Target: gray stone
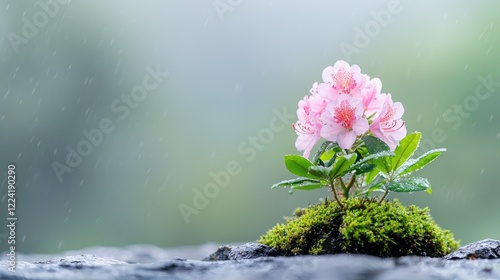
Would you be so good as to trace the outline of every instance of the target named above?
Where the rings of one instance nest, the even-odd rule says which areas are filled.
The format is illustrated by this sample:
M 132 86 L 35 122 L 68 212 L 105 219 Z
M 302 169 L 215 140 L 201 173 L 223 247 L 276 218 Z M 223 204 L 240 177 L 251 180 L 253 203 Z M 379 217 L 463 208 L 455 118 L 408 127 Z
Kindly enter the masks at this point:
M 225 245 L 218 248 L 217 251 L 202 260 L 209 261 L 218 261 L 233 260 L 252 259 L 262 257 L 269 257 L 284 256 L 274 248 L 262 244 L 254 243 L 246 243 L 246 244 L 238 246 Z
M 472 260 L 479 259 L 500 259 L 500 240 L 486 239 L 484 240 L 478 241 L 459 248 L 459 249 L 445 256 L 444 258 L 449 260 L 466 259 Z
M 104 247 L 100 246 L 90 247 L 78 250 L 63 252 L 59 254 L 57 256 L 71 256 L 84 254 L 89 255 L 94 255 L 118 260 L 129 263 L 146 263 L 167 260 L 177 258 L 195 259 L 200 260 L 210 254 L 217 250 L 220 244 L 210 243 L 197 246 L 186 246 L 174 248 L 160 248 L 156 246 L 143 244 L 139 245 L 130 245 L 122 248 L 114 247 Z M 23 254 L 20 260 L 33 263 L 34 262 L 46 260 L 55 257 L 56 255 L 30 254 Z M 0 255 L 0 260 L 7 259 L 6 254 Z
M 239 256 L 239 260 L 213 261 L 190 260 L 181 258 L 157 259 L 163 256 L 184 256 L 183 249 L 174 249 L 173 253 L 168 249 L 163 249 L 152 246 L 135 246 L 134 250 L 126 249 L 131 254 L 123 257 L 129 260 L 145 260 L 145 262 L 130 263 L 109 257 L 124 249 L 96 247 L 92 250 L 71 251 L 74 255 L 61 254 L 57 256 L 47 256 L 37 255 L 36 260 L 20 253 L 15 273 L 8 271 L 4 253 L 0 262 L 0 279 L 33 280 L 56 280 L 83 279 L 87 280 L 142 279 L 172 279 L 177 280 L 200 279 L 208 280 L 227 279 L 297 280 L 302 279 L 322 280 L 351 279 L 387 280 L 406 279 L 456 280 L 475 279 L 500 279 L 500 259 L 452 260 L 437 258 L 409 256 L 398 258 L 380 258 L 372 256 L 339 254 L 335 255 L 280 257 L 260 257 L 248 259 L 244 249 L 256 248 L 251 243 L 241 246 L 231 246 L 227 258 Z M 196 248 L 192 247 L 185 251 L 187 255 L 204 255 L 200 252 L 195 254 Z M 205 253 L 206 247 L 201 245 L 199 249 Z M 141 256 L 133 257 L 133 252 L 137 252 Z

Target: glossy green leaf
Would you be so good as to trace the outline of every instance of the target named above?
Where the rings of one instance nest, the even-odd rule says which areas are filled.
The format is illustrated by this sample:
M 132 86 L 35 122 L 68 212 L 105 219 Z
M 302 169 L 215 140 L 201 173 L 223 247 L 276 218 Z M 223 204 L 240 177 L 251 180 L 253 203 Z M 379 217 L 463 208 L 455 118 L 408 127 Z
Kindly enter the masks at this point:
M 288 180 L 285 180 L 275 184 L 271 187 L 273 189 L 279 187 L 285 187 L 283 188 L 290 187 L 299 186 L 305 184 L 318 184 L 322 183 L 318 180 L 317 180 L 301 177 L 297 178 Z
M 416 132 L 409 134 L 401 140 L 399 144 L 396 148 L 394 152 L 396 157 L 393 157 L 391 161 L 392 161 L 391 170 L 394 171 L 406 162 L 413 154 L 418 147 L 421 137 L 421 132 Z
M 385 191 L 385 189 L 383 187 L 384 178 L 380 176 L 376 176 L 371 182 L 371 183 L 366 185 L 365 190 L 361 193 L 364 194 L 369 195 L 371 192 L 376 191 Z
M 324 163 L 321 165 L 328 167 L 330 167 L 333 163 L 335 161 L 337 154 L 336 156 L 337 151 L 334 149 L 328 149 L 322 154 L 318 160 L 318 161 Z
M 372 160 L 384 157 L 387 157 L 394 156 L 394 153 L 393 153 L 389 151 L 384 151 L 378 153 L 369 155 L 356 162 L 356 163 L 351 166 L 349 171 L 356 169 L 360 166 Z
M 383 189 L 382 184 L 379 184 L 372 186 L 370 188 L 369 187 L 365 193 L 366 195 L 370 195 L 373 192 L 385 192 L 384 187 Z
M 373 162 L 376 166 L 379 171 L 387 175 L 391 173 L 392 172 L 391 167 L 391 158 L 389 157 L 381 157 L 383 158 L 378 158 L 373 160 Z
M 314 156 L 312 161 L 314 164 L 318 164 L 318 160 L 319 160 L 321 155 L 327 150 L 329 146 L 330 146 L 335 142 L 329 141 L 325 141 L 319 148 Z
M 386 151 L 391 151 L 388 145 L 380 139 L 373 136 L 368 135 L 362 138 L 362 139 L 370 155 L 380 153 Z M 373 162 L 382 173 L 389 174 L 391 171 L 391 159 L 388 157 L 380 157 L 373 160 Z
M 418 177 L 414 177 L 410 178 L 400 178 L 388 183 L 386 186 L 387 189 L 391 191 L 398 192 L 410 192 L 423 191 L 428 189 L 431 187 L 430 184 L 427 179 Z
M 287 168 L 291 173 L 296 175 L 299 176 L 311 178 L 316 179 L 316 177 L 308 173 L 309 167 L 313 165 L 309 160 L 301 156 L 291 154 L 293 155 L 287 155 L 284 157 L 285 161 L 285 164 Z
M 357 153 L 359 158 L 363 158 L 369 155 L 369 153 L 368 149 L 364 146 L 360 146 L 356 149 L 356 153 Z
M 374 169 L 366 174 L 364 178 L 364 185 L 369 185 L 376 177 L 380 172 L 377 168 L 374 168 Z
M 349 168 L 349 172 L 350 170 L 354 170 L 356 175 L 358 175 L 370 172 L 376 168 L 376 165 L 374 164 L 369 163 L 365 163 L 360 165 L 359 165 L 353 168 L 354 167 Z
M 327 147 L 325 152 L 321 155 L 319 160 L 323 161 L 324 162 L 324 166 L 328 167 L 332 166 L 332 165 L 336 158 L 337 154 L 338 153 L 342 152 L 342 150 L 338 145 L 336 142 L 331 142 Z
M 323 179 L 328 180 L 331 168 L 326 167 L 322 166 L 310 166 L 308 170 L 309 174 L 318 178 L 322 178 Z
M 329 160 L 325 163 L 326 168 L 327 167 L 331 167 L 336 160 L 337 156 L 336 154 L 335 156 L 334 156 Z
M 364 142 L 367 149 L 370 154 L 374 154 L 379 153 L 385 151 L 390 151 L 390 149 L 388 145 L 384 142 L 378 138 L 370 135 L 369 135 L 362 137 L 363 142 Z
M 354 163 L 355 162 L 357 157 L 356 154 L 350 154 L 348 155 L 338 156 L 333 164 L 331 168 L 330 174 L 329 174 L 332 179 L 345 175 L 349 169 Z
M 294 190 L 312 190 L 324 187 L 326 186 L 319 183 L 315 183 L 309 182 L 308 183 L 304 183 L 299 185 L 295 185 L 291 187 Z
M 323 162 L 327 162 L 328 161 L 333 157 L 335 156 L 335 151 L 333 150 L 328 150 L 324 152 L 320 157 L 320 158 Z
M 430 151 L 429 151 L 418 158 L 409 160 L 404 164 L 398 168 L 395 173 L 399 176 L 409 175 L 410 174 L 421 169 L 436 159 L 441 153 L 446 151 L 446 149 L 435 149 Z

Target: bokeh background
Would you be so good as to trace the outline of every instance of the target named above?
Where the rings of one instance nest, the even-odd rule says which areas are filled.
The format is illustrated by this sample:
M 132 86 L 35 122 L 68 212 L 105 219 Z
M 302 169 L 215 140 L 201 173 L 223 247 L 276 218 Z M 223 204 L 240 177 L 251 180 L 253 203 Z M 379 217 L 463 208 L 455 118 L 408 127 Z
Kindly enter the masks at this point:
M 499 1 L 439 1 L 252 1 L 242 0 L 176 1 L 51 1 L 58 9 L 43 22 L 43 7 L 49 0 L 27 1 L 2 0 L 0 4 L 0 118 L 1 199 L 0 220 L 6 223 L 7 191 L 6 171 L 8 163 L 16 163 L 17 175 L 18 252 L 50 253 L 96 245 L 115 246 L 144 243 L 167 247 L 202 244 L 208 242 L 231 243 L 255 240 L 297 207 L 315 203 L 329 194 L 324 190 L 287 194 L 287 190 L 270 190 L 271 184 L 291 177 L 283 165 L 283 155 L 297 152 L 294 146 L 293 118 L 284 119 L 282 130 L 268 130 L 277 112 L 295 113 L 298 102 L 321 77 L 322 69 L 340 59 L 359 65 L 364 73 L 382 79 L 384 92 L 389 92 L 407 108 L 404 117 L 409 131 L 421 131 L 427 140 L 436 132 L 446 139 L 436 146 L 449 148 L 445 154 L 420 174 L 431 181 L 435 193 L 390 194 L 404 203 L 430 207 L 432 214 L 440 226 L 450 229 L 463 244 L 489 237 L 500 239 L 498 172 L 500 168 L 500 114 L 500 34 Z M 64 163 L 68 153 L 66 146 L 74 148 L 86 138 L 81 131 L 96 129 L 103 118 L 111 119 L 115 128 L 75 168 L 58 179 L 52 166 L 53 162 Z M 143 82 L 148 66 L 169 73 L 168 77 L 121 121 L 110 106 Z M 230 177 L 229 185 L 205 201 L 202 209 L 195 208 L 193 197 L 213 180 L 208 173 L 224 171 L 229 162 L 238 164 L 239 174 Z M 41 25 L 33 37 L 13 48 L 12 33 L 22 36 L 23 28 L 36 14 Z M 478 75 L 498 82 L 485 100 L 474 98 L 476 87 L 481 84 Z M 0 226 L 0 251 L 6 250 L 7 226 Z M 390 22 L 376 21 L 374 14 L 390 10 Z M 182 204 L 193 209 L 187 221 L 181 213 Z M 359 41 L 357 29 L 366 34 L 365 28 L 371 30 L 365 41 Z M 341 50 L 347 44 L 357 49 L 352 54 Z M 468 109 L 461 113 L 454 110 L 465 103 Z

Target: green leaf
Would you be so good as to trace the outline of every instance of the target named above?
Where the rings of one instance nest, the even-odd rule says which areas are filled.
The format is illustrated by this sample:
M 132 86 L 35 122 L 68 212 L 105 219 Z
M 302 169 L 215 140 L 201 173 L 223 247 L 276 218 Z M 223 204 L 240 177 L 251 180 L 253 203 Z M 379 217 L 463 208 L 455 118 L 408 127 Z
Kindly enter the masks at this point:
M 328 161 L 333 157 L 335 156 L 335 151 L 333 150 L 328 150 L 326 151 L 319 157 L 323 162 L 327 162 Z
M 316 166 L 312 165 L 314 166 L 310 166 L 308 170 L 309 174 L 318 178 L 320 178 L 328 180 L 331 168 L 326 167 L 322 166 Z
M 325 187 L 325 185 L 318 183 L 306 182 L 308 183 L 299 184 L 301 185 L 296 185 L 292 186 L 293 191 L 294 190 L 298 189 L 299 190 L 312 190 L 320 188 Z
M 365 157 L 369 155 L 368 149 L 364 146 L 359 146 L 356 150 L 357 155 L 358 153 L 359 158 L 361 158 Z
M 371 160 L 377 159 L 377 158 L 393 156 L 395 154 L 389 151 L 383 151 L 378 153 L 369 155 L 356 162 L 356 163 L 351 166 L 349 171 L 356 169 L 360 166 Z
M 407 162 L 398 168 L 395 173 L 398 177 L 399 176 L 409 175 L 409 174 L 419 170 L 433 161 L 443 152 L 447 150 L 443 148 L 444 149 L 436 149 L 429 151 L 418 158 L 407 161 Z
M 381 184 L 384 182 L 384 178 L 380 176 L 376 176 L 371 182 L 371 183 L 366 186 L 364 191 L 361 192 L 361 194 L 365 194 L 368 196 L 371 192 L 376 191 L 385 191 L 385 189 L 383 189 L 383 185 Z
M 325 163 L 326 168 L 327 167 L 331 167 L 335 161 L 337 157 L 337 155 L 334 156 Z
M 335 160 L 336 155 L 338 152 L 342 152 L 342 150 L 338 145 L 336 142 L 327 141 L 328 146 L 327 144 L 322 150 L 324 150 L 322 154 L 318 157 L 316 161 L 313 161 L 313 163 L 316 163 L 315 165 L 319 165 L 318 163 L 320 163 L 321 162 L 323 166 L 330 167 L 333 163 Z
M 297 155 L 287 155 L 283 158 L 285 159 L 285 164 L 288 170 L 293 174 L 299 176 L 311 178 L 315 179 L 318 178 L 308 173 L 309 167 L 313 165 L 309 160 L 301 156 Z
M 329 174 L 331 178 L 332 179 L 345 175 L 349 169 L 354 163 L 355 162 L 357 157 L 356 154 L 350 154 L 348 155 L 338 156 L 332 166 Z
M 425 191 L 429 194 L 432 194 L 432 188 L 430 185 L 429 188 Z
M 353 168 L 354 167 L 349 168 L 349 171 L 354 170 L 356 174 L 357 175 L 358 175 L 370 172 L 375 169 L 376 165 L 374 164 L 369 163 L 365 163 L 363 164 L 362 164 Z
M 275 184 L 271 187 L 273 189 L 277 187 L 285 187 L 283 188 L 289 187 L 300 186 L 298 185 L 313 183 L 317 184 L 322 183 L 318 180 L 310 179 L 308 178 L 301 177 L 297 178 L 288 180 L 285 180 Z
M 385 192 L 384 188 L 382 188 L 382 184 L 376 184 L 378 185 L 374 185 L 367 189 L 365 193 L 363 194 L 369 195 L 373 192 Z
M 410 178 L 400 178 L 388 183 L 386 186 L 387 189 L 391 191 L 398 192 L 410 192 L 423 191 L 428 189 L 431 187 L 430 184 L 427 179 L 419 177 L 414 177 Z
M 418 147 L 421 137 L 421 132 L 416 132 L 409 134 L 404 138 L 400 142 L 394 152 L 395 156 L 392 160 L 391 170 L 394 171 L 406 162 L 413 154 Z
M 333 142 L 331 141 L 325 141 L 320 147 L 317 151 L 314 157 L 312 162 L 316 164 L 317 164 L 320 157 L 327 149 Z
M 370 154 L 374 154 L 385 151 L 390 151 L 390 149 L 388 145 L 384 142 L 378 138 L 370 135 L 369 135 L 362 137 L 363 142 L 364 142 L 367 149 Z
M 362 139 L 370 155 L 380 153 L 386 151 L 391 151 L 388 145 L 380 139 L 373 136 L 368 135 L 362 138 Z M 381 157 L 375 158 L 373 162 L 381 172 L 388 174 L 392 171 L 391 168 L 391 159 L 387 156 Z
M 373 160 L 373 162 L 376 166 L 379 171 L 383 173 L 387 176 L 392 172 L 391 165 L 391 158 L 388 156 L 385 157 L 377 158 Z
M 329 149 L 327 150 L 319 157 L 318 162 L 322 162 L 323 164 L 321 165 L 328 167 L 329 167 L 332 165 L 336 158 L 336 150 L 335 148 L 333 149 Z M 331 146 L 333 145 L 329 145 L 329 147 Z
M 380 172 L 377 168 L 374 169 L 365 175 L 364 182 L 365 185 L 367 185 L 371 183 L 376 177 Z

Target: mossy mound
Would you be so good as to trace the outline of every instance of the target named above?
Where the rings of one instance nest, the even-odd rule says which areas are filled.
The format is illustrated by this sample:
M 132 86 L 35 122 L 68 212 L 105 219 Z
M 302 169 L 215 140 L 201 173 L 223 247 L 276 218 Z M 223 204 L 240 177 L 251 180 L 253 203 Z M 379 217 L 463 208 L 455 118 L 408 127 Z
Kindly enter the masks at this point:
M 298 209 L 292 218 L 287 219 L 286 224 L 278 224 L 261 237 L 258 242 L 275 248 L 287 254 L 293 255 L 304 254 L 320 254 L 353 253 L 373 255 L 383 257 L 394 257 L 410 255 L 441 257 L 457 249 L 459 245 L 450 231 L 441 229 L 430 216 L 428 208 L 421 209 L 414 205 L 404 206 L 396 200 L 379 202 L 371 199 L 351 198 L 343 201 L 343 208 L 341 209 L 337 202 L 326 202 L 303 209 Z

